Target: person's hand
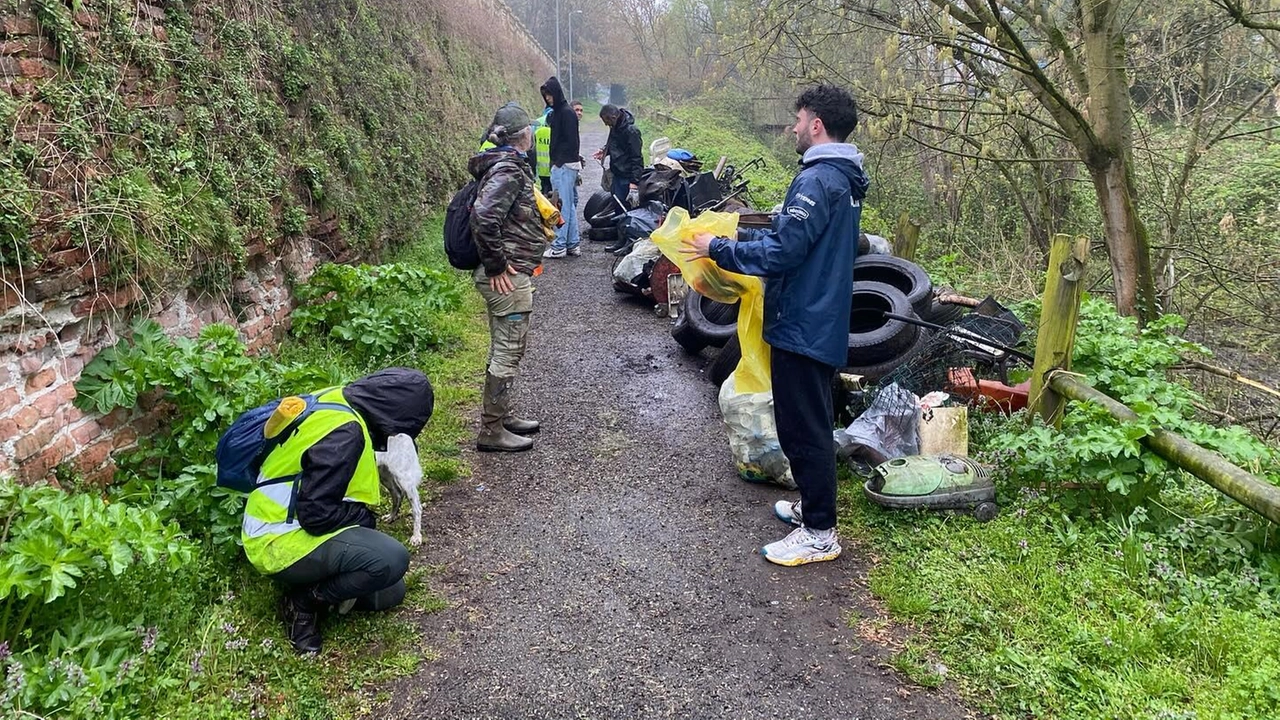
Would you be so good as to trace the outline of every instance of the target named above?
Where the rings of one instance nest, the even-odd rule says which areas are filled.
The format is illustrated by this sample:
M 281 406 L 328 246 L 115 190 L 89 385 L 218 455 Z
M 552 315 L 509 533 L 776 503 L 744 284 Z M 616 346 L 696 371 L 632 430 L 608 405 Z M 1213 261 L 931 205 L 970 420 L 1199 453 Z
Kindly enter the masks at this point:
M 490 287 L 493 291 L 503 295 L 511 294 L 514 290 L 514 286 L 510 277 L 518 273 L 512 266 L 508 265 L 506 272 L 489 278 Z
M 697 234 L 680 249 L 680 253 L 684 256 L 686 260 L 694 260 L 702 258 L 709 258 L 709 247 L 711 242 L 715 237 L 713 234 L 704 232 Z
M 593 153 L 592 157 L 598 161 L 602 161 L 602 160 L 606 151 L 602 148 L 597 150 L 597 151 Z
M 638 190 L 638 186 L 634 183 L 630 183 L 629 185 L 629 189 L 632 190 Z

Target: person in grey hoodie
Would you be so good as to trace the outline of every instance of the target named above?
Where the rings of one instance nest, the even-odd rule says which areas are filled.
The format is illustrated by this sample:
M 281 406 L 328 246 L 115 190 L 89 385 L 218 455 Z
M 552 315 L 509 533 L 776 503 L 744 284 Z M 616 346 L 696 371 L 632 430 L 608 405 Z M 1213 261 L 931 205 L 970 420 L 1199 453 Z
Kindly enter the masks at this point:
M 774 411 L 780 445 L 789 462 L 801 495 L 800 502 L 778 501 L 773 510 L 780 520 L 796 527 L 787 537 L 761 549 L 767 561 L 789 566 L 835 559 L 841 551 L 836 532 L 836 463 L 832 437 L 832 378 L 836 368 L 846 365 L 854 263 L 860 231 L 861 204 L 870 185 L 862 167 L 863 154 L 845 141 L 857 124 L 856 104 L 848 92 L 834 85 L 822 85 L 808 89 L 796 100 L 796 150 L 801 156 L 801 170 L 789 187 L 783 207 L 769 230 L 739 230 L 737 242 L 703 233 L 695 237 L 683 251 L 690 258 L 708 257 L 725 270 L 766 278 L 763 337 L 770 346 Z

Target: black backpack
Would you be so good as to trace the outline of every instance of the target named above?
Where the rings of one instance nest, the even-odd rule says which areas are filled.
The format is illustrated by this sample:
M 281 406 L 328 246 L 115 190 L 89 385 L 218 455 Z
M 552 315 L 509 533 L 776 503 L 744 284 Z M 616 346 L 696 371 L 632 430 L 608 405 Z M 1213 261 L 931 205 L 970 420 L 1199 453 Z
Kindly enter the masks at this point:
M 478 181 L 472 180 L 455 193 L 448 206 L 443 231 L 445 251 L 450 265 L 461 270 L 473 270 L 480 266 L 480 256 L 472 234 L 470 220 L 478 189 Z

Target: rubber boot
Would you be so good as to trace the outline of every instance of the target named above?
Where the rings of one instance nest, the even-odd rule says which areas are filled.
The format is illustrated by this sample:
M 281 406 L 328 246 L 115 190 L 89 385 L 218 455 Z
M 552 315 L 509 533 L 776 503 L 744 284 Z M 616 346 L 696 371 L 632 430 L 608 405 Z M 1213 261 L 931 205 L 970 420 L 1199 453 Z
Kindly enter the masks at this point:
M 512 433 L 524 436 L 535 434 L 540 431 L 540 423 L 536 420 L 519 418 L 509 414 L 503 421 L 503 426 Z
M 481 430 L 476 445 L 478 450 L 486 452 L 512 452 L 527 451 L 533 447 L 533 440 L 513 433 L 504 426 L 504 421 L 509 415 L 509 391 L 513 380 L 495 377 L 491 374 L 486 374 L 483 402 Z
M 286 635 L 298 654 L 318 654 L 322 648 L 322 638 L 319 628 L 319 610 L 323 605 L 313 597 L 310 587 L 285 593 L 280 600 L 280 614 L 285 626 Z

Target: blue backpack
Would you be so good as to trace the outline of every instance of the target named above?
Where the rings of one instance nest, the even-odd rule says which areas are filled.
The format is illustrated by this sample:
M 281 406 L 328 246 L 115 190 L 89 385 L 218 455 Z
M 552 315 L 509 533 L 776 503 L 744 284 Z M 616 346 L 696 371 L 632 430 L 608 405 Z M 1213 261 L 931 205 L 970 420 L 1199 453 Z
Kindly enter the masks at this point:
M 245 412 L 239 416 L 219 439 L 215 452 L 217 469 L 216 486 L 244 493 L 251 493 L 258 486 L 258 476 L 262 463 L 269 454 L 293 434 L 307 416 L 316 410 L 325 409 L 355 413 L 350 407 L 341 404 L 319 402 L 315 394 L 298 396 L 306 403 L 304 410 L 282 431 L 272 438 L 267 438 L 265 434 L 266 424 L 281 402 L 277 399 Z M 293 477 L 283 477 L 275 482 L 290 481 Z

